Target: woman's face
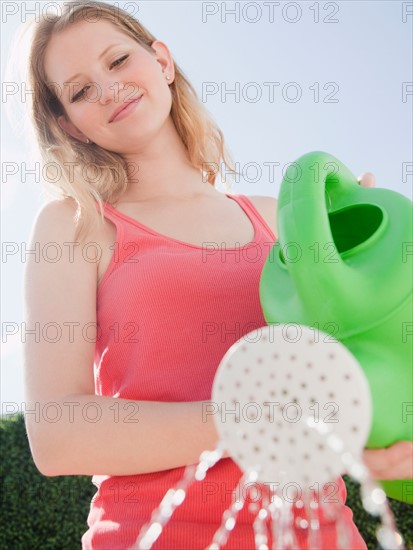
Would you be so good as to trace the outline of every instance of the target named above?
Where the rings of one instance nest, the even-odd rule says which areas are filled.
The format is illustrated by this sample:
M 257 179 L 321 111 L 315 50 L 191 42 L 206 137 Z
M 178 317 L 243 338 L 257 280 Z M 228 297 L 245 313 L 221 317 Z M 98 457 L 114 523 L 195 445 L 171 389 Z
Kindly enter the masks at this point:
M 172 99 L 168 84 L 173 81 L 174 73 L 173 62 L 167 46 L 158 40 L 151 45 L 156 51 L 156 55 L 150 53 L 130 37 L 124 34 L 116 27 L 106 20 L 100 20 L 95 23 L 84 21 L 79 22 L 51 38 L 45 53 L 45 68 L 49 86 L 53 86 L 65 110 L 67 117 L 59 117 L 58 122 L 65 131 L 82 142 L 88 138 L 93 142 L 110 151 L 121 153 L 133 153 L 140 149 L 158 133 L 169 116 L 172 103 Z M 143 96 L 133 107 L 128 109 L 128 115 L 118 120 L 111 121 L 116 110 L 125 106 L 129 100 Z M 166 75 L 171 76 L 167 82 Z

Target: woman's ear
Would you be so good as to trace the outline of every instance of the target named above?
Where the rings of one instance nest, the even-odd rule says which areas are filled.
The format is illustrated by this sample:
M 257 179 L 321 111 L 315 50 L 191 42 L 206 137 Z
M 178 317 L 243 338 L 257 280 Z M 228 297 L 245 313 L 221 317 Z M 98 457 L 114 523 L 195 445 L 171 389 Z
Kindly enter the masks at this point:
M 173 82 L 175 75 L 174 65 L 171 53 L 169 49 L 165 43 L 159 40 L 155 40 L 151 45 L 152 49 L 156 52 L 156 56 L 157 60 L 161 67 L 162 72 L 169 76 L 168 83 L 169 84 Z
M 62 115 L 58 117 L 57 121 L 59 125 L 66 133 L 79 140 L 82 141 L 86 142 L 86 136 L 75 127 L 70 121 L 66 120 L 65 116 Z

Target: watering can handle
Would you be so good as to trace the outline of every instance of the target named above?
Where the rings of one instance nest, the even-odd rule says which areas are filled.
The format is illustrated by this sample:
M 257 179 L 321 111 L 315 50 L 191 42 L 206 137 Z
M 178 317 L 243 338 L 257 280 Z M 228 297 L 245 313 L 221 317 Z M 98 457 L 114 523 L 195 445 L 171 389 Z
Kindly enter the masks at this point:
M 343 296 L 343 288 L 352 289 L 356 284 L 360 291 L 360 275 L 343 261 L 336 247 L 330 227 L 329 212 L 336 210 L 349 204 L 349 200 L 360 188 L 356 178 L 336 157 L 321 151 L 314 151 L 300 157 L 287 169 L 281 185 L 278 203 L 278 226 L 281 255 L 298 292 L 308 305 L 314 301 L 313 308 L 322 307 L 319 297 L 328 294 L 341 302 L 339 296 Z M 346 305 L 352 308 L 351 299 Z

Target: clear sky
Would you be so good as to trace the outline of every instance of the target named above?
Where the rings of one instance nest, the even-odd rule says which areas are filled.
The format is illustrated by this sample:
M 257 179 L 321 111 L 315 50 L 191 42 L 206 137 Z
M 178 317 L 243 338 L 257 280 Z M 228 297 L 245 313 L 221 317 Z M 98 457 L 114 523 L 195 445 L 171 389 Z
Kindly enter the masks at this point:
M 231 193 L 277 196 L 285 167 L 303 154 L 315 150 L 323 150 L 336 156 L 358 177 L 364 170 L 376 174 L 378 187 L 386 187 L 412 198 L 412 113 L 413 98 L 412 51 L 413 2 L 386 1 L 288 2 L 202 2 L 184 1 L 110 2 L 136 15 L 153 34 L 168 45 L 175 58 L 220 126 L 239 169 L 245 176 L 232 186 Z M 21 408 L 24 400 L 21 340 L 24 336 L 22 290 L 25 250 L 36 214 L 47 197 L 42 193 L 41 174 L 33 175 L 37 160 L 28 152 L 32 149 L 29 136 L 9 114 L 9 107 L 21 100 L 22 82 L 10 81 L 5 62 L 9 57 L 18 68 L 20 57 L 12 41 L 16 31 L 33 11 L 40 17 L 47 4 L 59 5 L 63 2 L 4 2 L 2 6 L 2 33 L 1 44 L 3 93 L 1 137 L 2 157 L 2 282 L 1 291 L 2 307 L 1 391 L 2 413 Z M 277 163 L 272 174 L 268 163 Z

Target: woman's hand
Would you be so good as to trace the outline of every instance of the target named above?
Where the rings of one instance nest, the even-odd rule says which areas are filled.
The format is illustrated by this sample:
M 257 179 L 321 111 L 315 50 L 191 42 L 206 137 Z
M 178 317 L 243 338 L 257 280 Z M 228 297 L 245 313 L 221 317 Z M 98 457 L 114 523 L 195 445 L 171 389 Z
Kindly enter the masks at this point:
M 359 181 L 361 186 L 366 187 L 374 187 L 375 185 L 376 178 L 375 178 L 374 174 L 373 174 L 369 172 L 364 172 L 364 173 L 360 175 L 357 179 L 357 181 Z
M 363 460 L 370 471 L 373 478 L 382 480 L 391 479 L 413 479 L 413 443 L 409 441 L 400 441 L 387 448 L 375 449 L 365 449 L 363 453 Z

